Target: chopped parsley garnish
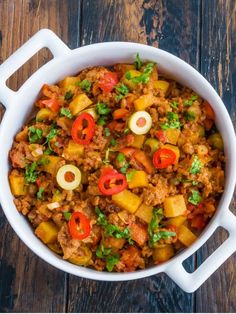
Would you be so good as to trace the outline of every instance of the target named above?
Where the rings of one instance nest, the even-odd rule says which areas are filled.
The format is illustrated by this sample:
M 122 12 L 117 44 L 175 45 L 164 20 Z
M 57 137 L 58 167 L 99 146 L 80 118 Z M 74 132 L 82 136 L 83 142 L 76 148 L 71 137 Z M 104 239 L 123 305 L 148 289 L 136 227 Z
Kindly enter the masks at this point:
M 152 73 L 153 69 L 154 63 L 148 63 L 145 67 L 142 73 L 138 76 L 132 78 L 132 76 L 130 72 L 128 71 L 125 75 L 126 79 L 130 80 L 135 84 L 142 83 L 147 84 L 150 78 L 150 74 Z
M 82 90 L 88 93 L 90 90 L 92 85 L 91 81 L 90 81 L 86 79 L 85 79 L 81 81 L 76 84 L 77 85 L 80 87 L 81 87 Z
M 108 116 L 111 110 L 105 103 L 98 102 L 96 105 L 96 109 L 97 113 L 99 116 L 99 118 L 97 122 L 98 125 L 103 125 L 101 126 L 105 125 L 108 118 Z
M 185 117 L 187 121 L 191 121 L 195 120 L 196 117 L 194 112 L 188 111 L 184 113 L 184 117 Z
M 50 130 L 47 136 L 46 135 L 46 140 L 45 144 L 48 144 L 49 149 L 52 151 L 51 144 L 50 146 L 50 141 L 56 136 L 57 132 L 57 127 L 56 129 L 55 125 L 52 125 Z
M 104 135 L 107 137 L 111 135 L 110 129 L 109 128 L 105 128 L 104 131 Z
M 42 187 L 40 187 L 38 191 L 36 197 L 37 195 L 37 199 L 43 200 L 44 198 L 43 194 L 45 189 Z
M 189 196 L 188 201 L 194 205 L 198 205 L 202 200 L 202 198 L 199 192 L 200 191 L 194 190 L 192 190 L 191 193 L 192 193 L 190 197 Z
M 192 95 L 190 99 L 184 101 L 184 106 L 191 106 L 192 105 L 194 101 L 198 99 L 198 96 L 196 95 Z
M 136 54 L 134 65 L 135 63 L 136 70 L 140 70 L 143 64 L 140 58 L 139 53 Z
M 149 245 L 152 247 L 155 243 L 162 239 L 167 239 L 171 237 L 176 236 L 176 233 L 171 231 L 158 230 L 160 221 L 162 220 L 163 216 L 163 209 L 161 208 L 153 208 L 153 216 L 151 221 L 148 226 L 149 241 Z
M 70 91 L 67 91 L 65 94 L 64 99 L 68 101 L 72 99 L 73 95 L 74 94 Z
M 124 174 L 126 173 L 129 166 L 129 163 L 126 162 L 120 169 L 120 172 Z
M 127 241 L 131 242 L 130 236 L 130 232 L 128 228 L 127 227 L 123 230 L 119 230 L 121 229 L 115 225 L 109 223 L 105 215 L 106 214 L 103 214 L 99 208 L 100 207 L 95 207 L 95 211 L 98 217 L 97 220 L 97 224 L 103 227 L 106 234 L 106 235 L 114 237 L 118 239 L 119 239 L 123 238 L 129 240 Z
M 127 86 L 123 84 L 119 85 L 121 86 L 116 86 L 115 88 L 118 93 L 120 93 L 116 96 L 116 100 L 118 101 L 120 100 L 129 93 L 129 90 Z
M 30 164 L 26 164 L 25 171 L 25 178 L 28 183 L 34 183 L 36 180 L 38 176 L 38 172 L 36 171 L 38 164 L 37 162 L 34 162 Z
M 170 103 L 170 106 L 175 109 L 179 108 L 178 107 L 178 102 L 174 101 Z
M 105 259 L 106 263 L 106 267 L 109 272 L 111 272 L 119 260 L 120 259 L 120 255 L 117 253 L 112 253 L 112 250 L 110 248 L 106 248 L 102 245 L 101 245 L 97 248 L 96 253 L 96 255 L 98 258 Z
M 167 120 L 168 118 L 167 122 L 160 124 L 160 125 L 163 130 L 172 129 L 180 129 L 181 125 L 181 123 L 180 123 L 178 114 L 173 112 L 167 112 Z
M 69 108 L 66 108 L 62 107 L 60 111 L 60 113 L 63 117 L 64 116 L 68 118 L 71 119 L 73 118 L 73 116 Z
M 125 128 L 124 132 L 122 133 L 127 134 L 128 134 L 130 130 L 129 128 Z
M 119 153 L 117 156 L 117 160 L 120 164 L 121 163 L 125 161 L 125 155 L 123 153 Z
M 189 168 L 189 172 L 192 174 L 196 174 L 199 173 L 202 167 L 203 166 L 201 162 L 198 158 L 197 155 L 194 155 L 194 157 L 190 170 Z
M 36 128 L 32 126 L 30 127 L 29 128 L 29 133 L 28 135 L 30 144 L 31 143 L 35 143 L 41 140 L 43 136 L 43 131 L 40 129 Z
M 63 212 L 65 218 L 68 222 L 70 219 L 72 214 L 69 212 Z
M 126 178 L 129 183 L 132 179 L 136 171 L 137 170 L 132 169 L 134 170 L 132 170 L 127 173 L 126 174 Z
M 110 140 L 110 144 L 113 146 L 116 146 L 117 145 L 117 141 L 113 138 Z
M 101 115 L 108 115 L 110 113 L 111 109 L 104 103 L 99 102 L 99 103 L 96 104 L 96 109 L 98 114 Z

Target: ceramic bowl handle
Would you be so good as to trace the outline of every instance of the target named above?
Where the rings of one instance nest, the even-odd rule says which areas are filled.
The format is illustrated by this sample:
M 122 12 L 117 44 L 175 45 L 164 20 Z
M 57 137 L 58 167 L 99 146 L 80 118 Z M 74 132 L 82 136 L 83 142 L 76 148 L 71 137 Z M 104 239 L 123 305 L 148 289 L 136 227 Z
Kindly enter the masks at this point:
M 166 271 L 167 275 L 179 286 L 185 291 L 191 293 L 198 289 L 228 258 L 236 251 L 236 216 L 228 209 L 222 212 L 221 216 L 219 218 L 219 226 L 221 226 L 229 232 L 229 235 L 227 239 L 201 264 L 197 270 L 192 273 L 188 273 L 184 268 L 181 262 L 177 262 L 176 264 L 172 264 Z
M 14 73 L 36 53 L 43 48 L 48 48 L 51 52 L 54 58 L 55 58 L 69 54 L 71 50 L 61 41 L 59 37 L 54 34 L 51 30 L 47 29 L 43 29 L 38 32 L 32 37 L 22 46 L 14 53 L 2 64 L 0 66 L 0 100 L 7 108 L 9 101 L 17 94 L 6 86 L 6 82 L 9 77 Z

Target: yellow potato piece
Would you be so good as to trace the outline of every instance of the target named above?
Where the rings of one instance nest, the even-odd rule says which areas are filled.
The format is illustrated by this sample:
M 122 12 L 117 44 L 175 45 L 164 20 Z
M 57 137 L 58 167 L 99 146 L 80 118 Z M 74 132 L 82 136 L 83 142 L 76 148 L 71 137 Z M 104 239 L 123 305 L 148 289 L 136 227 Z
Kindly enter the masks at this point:
M 164 201 L 164 213 L 165 217 L 174 217 L 178 216 L 183 215 L 186 211 L 187 210 L 184 198 L 182 194 L 178 195 L 176 195 L 167 197 Z
M 135 213 L 135 217 L 136 216 L 141 219 L 147 223 L 150 223 L 152 219 L 153 213 L 153 207 L 151 206 L 149 206 L 143 203 L 138 209 Z
M 83 110 L 92 104 L 92 102 L 88 97 L 87 95 L 83 93 L 84 94 L 77 95 L 69 105 L 69 108 L 71 112 L 74 116 L 81 112 Z
M 40 170 L 44 171 L 53 175 L 54 175 L 57 169 L 58 162 L 59 163 L 62 159 L 63 158 L 56 156 L 48 156 L 46 157 L 49 162 L 47 164 L 40 166 Z
M 39 224 L 37 228 L 35 230 L 35 234 L 46 244 L 52 243 L 56 242 L 57 238 L 58 230 L 57 226 L 51 221 L 46 221 L 48 222 L 43 222 Z
M 127 190 L 123 190 L 122 192 L 112 195 L 112 199 L 117 205 L 131 213 L 135 213 L 142 201 L 140 197 L 139 197 L 135 194 Z
M 144 110 L 148 107 L 152 105 L 154 103 L 155 97 L 151 94 L 146 94 L 139 97 L 139 98 L 134 101 L 134 106 L 136 111 L 139 111 Z
M 141 148 L 143 144 L 145 139 L 145 135 L 134 135 L 134 142 L 129 146 L 136 148 Z
M 144 171 L 135 171 L 130 181 L 128 182 L 128 186 L 130 189 L 140 187 L 144 187 L 148 186 L 148 182 L 147 173 Z
M 167 244 L 160 247 L 154 248 L 153 251 L 153 259 L 155 263 L 162 263 L 168 260 L 172 257 L 174 256 L 174 250 L 172 245 L 171 244 Z
M 178 240 L 183 244 L 186 246 L 190 246 L 197 238 L 195 234 L 190 231 L 185 225 L 181 225 L 183 226 L 180 226 L 178 234 Z
M 186 221 L 187 217 L 185 216 L 176 216 L 178 217 L 171 218 L 167 221 L 167 225 L 171 225 L 174 226 L 179 227 Z
M 169 88 L 169 84 L 170 86 L 169 82 L 161 80 L 156 80 L 158 81 L 154 81 L 153 85 L 155 89 L 161 90 L 162 91 L 166 94 Z
M 21 196 L 26 195 L 27 191 L 27 187 L 25 183 L 25 179 L 23 175 L 22 176 L 13 174 L 10 174 L 9 176 L 9 180 L 12 194 L 15 196 Z

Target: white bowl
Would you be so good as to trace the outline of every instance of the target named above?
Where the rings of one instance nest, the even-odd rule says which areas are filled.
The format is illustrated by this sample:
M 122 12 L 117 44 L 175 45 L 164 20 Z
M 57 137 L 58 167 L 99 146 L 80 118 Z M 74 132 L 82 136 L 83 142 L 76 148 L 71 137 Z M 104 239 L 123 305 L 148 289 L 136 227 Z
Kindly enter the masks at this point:
M 236 250 L 236 219 L 228 208 L 234 189 L 236 178 L 236 147 L 234 131 L 230 118 L 221 99 L 211 85 L 192 67 L 180 59 L 171 54 L 159 49 L 140 44 L 125 42 L 112 42 L 95 44 L 71 50 L 50 30 L 42 29 L 0 66 L 0 101 L 6 106 L 6 111 L 0 127 L 0 145 L 1 149 L 0 160 L 0 171 L 1 175 L 0 182 L 0 199 L 2 207 L 9 222 L 18 235 L 30 249 L 43 259 L 52 265 L 67 272 L 78 276 L 97 280 L 118 281 L 142 278 L 162 272 L 167 273 L 184 291 L 193 292 Z M 158 65 L 158 69 L 164 74 L 175 79 L 182 84 L 192 89 L 211 104 L 216 114 L 216 123 L 224 141 L 226 160 L 226 175 L 225 190 L 222 196 L 216 213 L 204 231 L 196 242 L 167 262 L 144 270 L 126 273 L 114 273 L 102 272 L 74 265 L 62 259 L 47 248 L 35 235 L 29 223 L 16 209 L 10 189 L 8 179 L 9 164 L 8 155 L 14 136 L 22 126 L 41 88 L 44 83 L 53 84 L 68 75 L 72 75 L 89 66 L 102 65 L 110 65 L 120 62 L 132 62 L 138 51 L 142 59 L 155 61 Z M 43 47 L 48 47 L 55 57 L 31 76 L 17 92 L 10 90 L 5 83 L 8 78 L 31 57 Z M 203 263 L 196 271 L 190 274 L 183 267 L 182 262 L 194 253 L 197 249 L 203 245 L 220 225 L 230 233 L 228 239 L 209 257 Z

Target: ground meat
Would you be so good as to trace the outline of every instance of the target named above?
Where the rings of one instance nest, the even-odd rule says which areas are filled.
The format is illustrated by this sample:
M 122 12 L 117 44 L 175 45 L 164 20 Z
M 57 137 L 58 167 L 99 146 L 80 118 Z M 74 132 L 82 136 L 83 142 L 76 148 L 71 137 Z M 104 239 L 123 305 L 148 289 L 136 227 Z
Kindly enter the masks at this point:
M 38 212 L 38 210 L 34 209 L 30 211 L 28 215 L 28 218 L 34 227 L 37 227 L 40 223 L 48 220 L 48 218 L 44 215 Z
M 67 259 L 70 258 L 74 253 L 76 256 L 76 252 L 81 245 L 81 241 L 76 239 L 71 238 L 71 236 L 70 236 L 67 224 L 64 224 L 61 228 L 58 234 L 58 241 L 60 244 L 62 248 L 64 256 L 63 254 L 63 258 L 65 259 Z
M 34 161 L 35 159 L 32 155 L 28 144 L 24 142 L 22 142 L 18 143 L 14 142 L 13 146 L 9 154 L 10 159 L 13 167 L 16 168 L 25 168 L 26 164 L 27 164 L 27 160 L 31 160 Z
M 126 250 L 121 251 L 121 257 L 119 261 L 116 265 L 116 269 L 118 272 L 129 271 L 133 271 L 139 268 L 143 269 L 145 266 L 145 262 L 143 258 L 141 256 L 141 251 L 137 249 L 137 248 L 133 246 L 129 246 Z
M 99 169 L 103 164 L 101 156 L 99 153 L 100 152 L 92 151 L 87 151 L 85 157 L 82 161 L 82 163 L 81 165 L 84 171 L 88 171 L 94 169 Z
M 99 125 L 97 125 L 95 131 L 95 133 L 93 137 L 92 142 L 88 145 L 87 150 L 97 150 L 101 152 L 103 151 L 105 147 L 108 142 L 108 140 L 107 138 L 103 136 L 103 127 Z
M 143 189 L 142 198 L 145 204 L 148 205 L 155 206 L 160 204 L 164 202 L 165 198 L 169 195 L 169 188 L 168 184 L 167 179 L 162 176 L 157 174 L 157 175 L 154 176 L 152 180 L 152 183 L 149 183 L 148 187 Z
M 16 206 L 18 211 L 22 213 L 24 215 L 28 214 L 28 213 L 30 210 L 32 203 L 32 202 L 34 198 L 32 196 L 28 195 L 24 196 L 16 199 L 14 199 L 14 202 Z

